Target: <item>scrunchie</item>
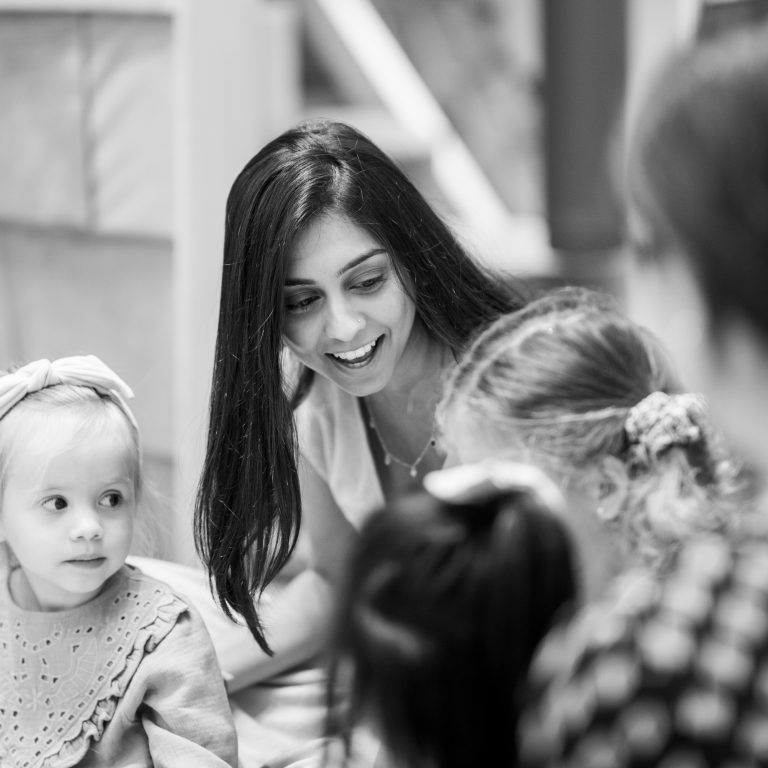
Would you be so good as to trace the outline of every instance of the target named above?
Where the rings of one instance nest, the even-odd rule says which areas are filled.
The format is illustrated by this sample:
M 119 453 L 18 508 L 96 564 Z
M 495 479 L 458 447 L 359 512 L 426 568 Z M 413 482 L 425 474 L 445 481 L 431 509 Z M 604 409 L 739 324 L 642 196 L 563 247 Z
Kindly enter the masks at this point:
M 65 357 L 53 361 L 42 359 L 27 364 L 8 374 L 0 376 L 0 420 L 27 395 L 43 389 L 61 384 L 70 384 L 90 387 L 110 397 L 123 411 L 133 426 L 138 430 L 136 420 L 125 401 L 135 396 L 129 386 L 95 355 Z
M 700 423 L 705 411 L 705 403 L 702 395 L 692 394 L 669 394 L 658 391 L 650 394 L 630 409 L 624 427 L 629 444 L 630 463 L 636 466 L 648 467 L 654 459 L 666 450 L 674 446 L 688 446 L 697 444 L 702 440 L 703 435 Z

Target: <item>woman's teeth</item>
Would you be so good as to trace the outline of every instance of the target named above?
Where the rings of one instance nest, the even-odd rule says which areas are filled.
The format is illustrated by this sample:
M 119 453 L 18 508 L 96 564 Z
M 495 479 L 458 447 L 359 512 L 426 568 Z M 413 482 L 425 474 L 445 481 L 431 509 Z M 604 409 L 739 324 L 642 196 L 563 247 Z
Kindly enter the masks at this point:
M 364 358 L 372 351 L 376 344 L 376 340 L 366 345 L 357 349 L 348 352 L 338 353 L 333 353 L 332 357 L 348 362 L 352 362 Z

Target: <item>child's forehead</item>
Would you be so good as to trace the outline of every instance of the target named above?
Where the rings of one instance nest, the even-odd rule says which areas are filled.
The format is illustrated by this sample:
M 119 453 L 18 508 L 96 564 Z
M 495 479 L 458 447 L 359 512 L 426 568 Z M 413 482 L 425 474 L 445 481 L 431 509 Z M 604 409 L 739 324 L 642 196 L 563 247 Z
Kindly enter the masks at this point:
M 102 448 L 106 445 L 123 446 L 126 456 L 135 453 L 129 425 L 119 413 L 104 412 L 96 415 L 88 409 L 72 408 L 46 408 L 42 409 L 31 409 L 19 419 L 9 419 L 5 427 L 5 440 L 10 472 L 18 462 L 39 462 L 41 470 L 56 458 L 68 454 L 82 446 L 97 445 Z

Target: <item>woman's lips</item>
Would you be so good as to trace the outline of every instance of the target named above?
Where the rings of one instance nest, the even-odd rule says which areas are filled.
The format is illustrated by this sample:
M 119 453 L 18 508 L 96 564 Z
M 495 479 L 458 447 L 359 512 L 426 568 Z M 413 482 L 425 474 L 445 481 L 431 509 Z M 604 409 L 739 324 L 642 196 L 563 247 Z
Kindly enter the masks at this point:
M 380 336 L 372 342 L 348 353 L 343 353 L 346 357 L 340 357 L 338 353 L 328 353 L 327 355 L 335 363 L 340 366 L 347 368 L 359 368 L 365 366 L 373 359 L 377 352 L 381 340 L 384 336 Z M 350 356 L 355 352 L 368 349 L 357 356 Z

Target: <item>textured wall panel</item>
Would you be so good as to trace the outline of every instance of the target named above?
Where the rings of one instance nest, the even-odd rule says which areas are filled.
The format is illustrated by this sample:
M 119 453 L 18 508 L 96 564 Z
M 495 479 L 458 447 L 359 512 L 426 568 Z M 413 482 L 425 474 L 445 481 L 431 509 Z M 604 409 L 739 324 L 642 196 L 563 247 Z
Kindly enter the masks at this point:
M 82 61 L 77 17 L 69 16 L 0 13 L 0 219 L 36 224 L 58 224 L 76 227 L 86 226 L 87 216 L 83 148 L 81 143 Z
M 89 20 L 85 76 L 88 99 L 84 106 L 84 143 L 88 152 L 87 165 L 93 198 L 94 228 L 101 232 L 159 236 L 170 236 L 172 227 L 172 159 L 171 144 L 172 122 L 172 60 L 170 20 L 157 17 L 104 16 L 94 16 Z

